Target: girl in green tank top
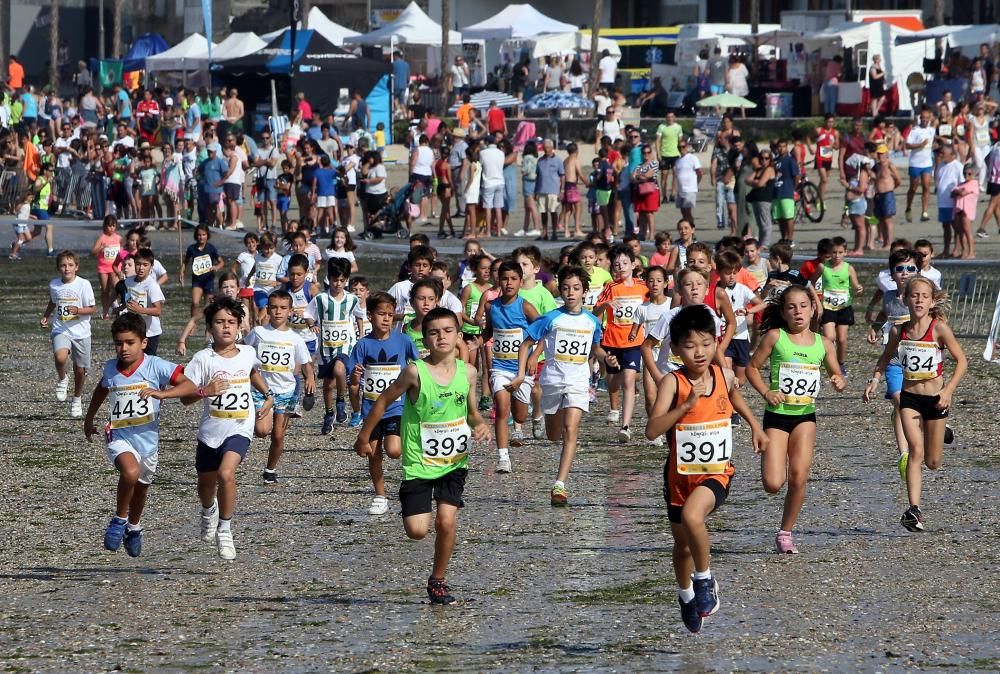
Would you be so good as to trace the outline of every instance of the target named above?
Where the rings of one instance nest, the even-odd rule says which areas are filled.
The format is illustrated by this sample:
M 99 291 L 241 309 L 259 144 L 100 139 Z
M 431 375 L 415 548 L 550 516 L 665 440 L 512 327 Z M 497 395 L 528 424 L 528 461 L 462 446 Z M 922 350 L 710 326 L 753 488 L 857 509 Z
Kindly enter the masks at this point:
M 855 323 L 852 303 L 855 295 L 860 295 L 863 291 L 854 268 L 845 261 L 846 251 L 846 241 L 841 237 L 834 237 L 833 242 L 832 256 L 829 261 L 820 264 L 811 280 L 815 287 L 818 281 L 822 281 L 822 314 L 820 318 L 823 336 L 835 344 L 841 375 L 846 376 L 846 357 L 849 328 Z
M 747 380 L 767 402 L 763 425 L 770 441 L 767 452 L 762 456 L 762 478 L 766 492 L 776 493 L 787 483 L 782 521 L 775 539 L 775 548 L 782 554 L 797 554 L 791 533 L 805 499 L 805 491 L 814 451 L 816 432 L 815 401 L 821 387 L 821 368 L 825 365 L 834 389 L 839 393 L 845 389 L 846 383 L 840 372 L 833 345 L 829 340 L 810 330 L 809 326 L 816 309 L 806 287 L 794 285 L 785 289 L 765 311 L 762 326 L 764 335 L 747 368 Z M 759 371 L 770 358 L 770 382 L 765 384 Z

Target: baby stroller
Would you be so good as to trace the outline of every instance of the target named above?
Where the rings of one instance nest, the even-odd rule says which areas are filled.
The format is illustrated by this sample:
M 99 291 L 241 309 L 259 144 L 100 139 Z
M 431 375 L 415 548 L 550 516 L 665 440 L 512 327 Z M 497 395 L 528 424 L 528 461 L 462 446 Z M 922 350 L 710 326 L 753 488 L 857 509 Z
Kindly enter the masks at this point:
M 363 234 L 363 239 L 370 240 L 380 238 L 386 234 L 394 234 L 401 239 L 409 237 L 409 232 L 405 225 L 406 214 L 411 205 L 410 199 L 416 188 L 411 182 L 401 187 L 390 191 L 389 199 L 381 209 L 376 214 L 369 214 L 369 221 Z

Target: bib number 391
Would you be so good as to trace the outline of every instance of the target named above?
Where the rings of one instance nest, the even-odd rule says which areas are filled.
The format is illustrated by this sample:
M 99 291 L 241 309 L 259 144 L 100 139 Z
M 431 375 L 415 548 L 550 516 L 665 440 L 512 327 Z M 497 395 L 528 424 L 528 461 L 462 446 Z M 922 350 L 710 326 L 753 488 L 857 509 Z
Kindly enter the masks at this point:
M 420 424 L 422 452 L 422 463 L 426 466 L 445 466 L 454 464 L 466 457 L 472 442 L 471 431 L 465 419 L 460 419 L 447 422 L 425 422 Z
M 675 429 L 677 472 L 682 475 L 703 474 L 724 474 L 729 464 L 732 454 L 732 432 L 730 419 L 692 424 L 677 424 Z

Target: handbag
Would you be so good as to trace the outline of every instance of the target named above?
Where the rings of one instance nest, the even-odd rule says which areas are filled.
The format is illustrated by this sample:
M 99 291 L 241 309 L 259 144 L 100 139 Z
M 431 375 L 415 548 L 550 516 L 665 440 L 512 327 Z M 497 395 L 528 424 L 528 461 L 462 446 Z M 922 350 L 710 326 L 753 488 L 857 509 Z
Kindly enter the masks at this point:
M 644 197 L 659 192 L 659 186 L 653 181 L 648 181 L 644 182 L 638 183 L 637 190 L 640 197 Z

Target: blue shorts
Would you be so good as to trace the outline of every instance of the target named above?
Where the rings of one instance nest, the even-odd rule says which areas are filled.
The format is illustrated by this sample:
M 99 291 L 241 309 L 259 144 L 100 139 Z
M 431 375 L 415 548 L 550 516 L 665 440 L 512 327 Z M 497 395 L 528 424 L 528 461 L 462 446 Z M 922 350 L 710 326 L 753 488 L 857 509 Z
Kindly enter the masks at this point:
M 276 203 L 278 211 L 283 214 L 288 212 L 290 205 L 290 196 L 286 195 L 279 194 L 276 199 Z
M 50 220 L 50 215 L 48 209 L 43 209 L 31 208 L 30 212 L 31 216 L 38 220 Z
M 275 394 L 272 409 L 274 414 L 289 414 L 295 408 L 298 401 L 298 397 L 295 390 L 287 393 Z M 259 410 L 265 404 L 266 396 L 255 389 L 251 391 L 255 409 Z
M 847 202 L 849 215 L 865 215 L 867 208 L 867 201 L 864 197 L 852 200 Z
M 334 367 L 337 362 L 340 362 L 344 365 L 346 374 L 346 368 L 348 357 L 346 354 L 340 354 L 329 360 L 321 360 L 317 369 L 317 377 L 321 379 L 330 379 L 334 377 Z
M 231 436 L 226 438 L 218 448 L 210 447 L 199 440 L 196 451 L 195 463 L 196 471 L 200 473 L 217 471 L 220 466 L 225 453 L 230 452 L 238 454 L 242 460 L 246 455 L 250 445 L 250 438 L 243 436 Z
M 724 85 L 716 85 L 712 84 L 714 85 L 710 85 L 710 91 L 712 95 L 719 95 L 724 93 Z
M 903 370 L 901 365 L 897 363 L 889 363 L 885 369 L 884 375 L 886 387 L 885 399 L 891 399 L 896 395 L 900 393 L 902 389 L 903 377 Z
M 258 191 L 258 198 L 265 201 L 275 201 L 277 196 L 276 181 L 275 179 L 265 179 L 264 181 L 263 190 Z
M 746 339 L 734 339 L 730 340 L 729 344 L 724 355 L 732 359 L 734 366 L 739 366 L 744 367 L 748 365 L 750 358 L 750 342 Z
M 926 174 L 931 174 L 933 170 L 933 167 L 914 167 L 910 166 L 908 170 L 909 177 L 912 179 L 918 178 Z
M 254 291 L 253 296 L 254 304 L 257 309 L 264 309 L 268 304 L 269 294 L 263 291 Z
M 951 224 L 953 220 L 954 209 L 950 207 L 938 207 L 938 219 L 940 223 L 945 224 Z
M 205 294 L 214 294 L 215 284 L 215 279 L 213 273 L 207 273 L 196 276 L 192 274 L 191 281 L 191 286 L 201 288 Z
M 887 218 L 896 215 L 896 201 L 894 192 L 888 192 L 886 193 L 879 193 L 875 195 L 873 202 L 873 215 L 878 218 Z
M 606 366 L 608 374 L 617 374 L 621 372 L 625 369 L 629 369 L 639 373 L 642 362 L 640 347 L 619 348 L 606 346 L 604 349 L 610 355 L 614 355 L 618 362 L 618 367 Z

